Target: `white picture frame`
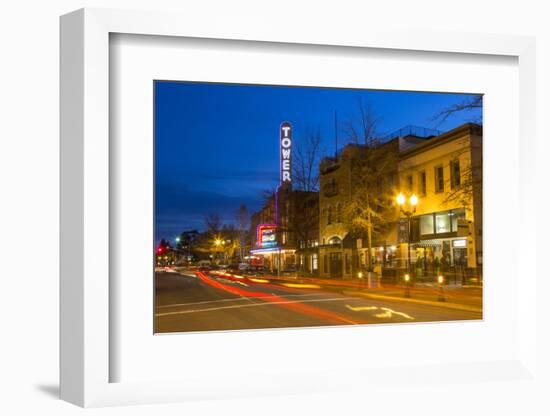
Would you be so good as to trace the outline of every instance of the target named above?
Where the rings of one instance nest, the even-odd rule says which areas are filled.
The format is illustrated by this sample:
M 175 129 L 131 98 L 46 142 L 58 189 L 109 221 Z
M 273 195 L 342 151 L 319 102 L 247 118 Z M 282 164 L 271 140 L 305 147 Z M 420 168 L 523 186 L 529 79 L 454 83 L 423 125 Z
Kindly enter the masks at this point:
M 528 208 L 534 203 L 535 185 L 530 179 L 536 167 L 535 39 L 528 37 L 463 33 L 440 33 L 353 28 L 335 33 L 313 25 L 307 32 L 297 27 L 282 27 L 274 23 L 258 25 L 243 18 L 240 22 L 218 19 L 210 26 L 175 14 L 96 9 L 82 9 L 61 18 L 61 361 L 61 398 L 82 407 L 181 401 L 222 397 L 245 397 L 257 395 L 305 393 L 370 388 L 383 380 L 386 385 L 397 377 L 406 384 L 456 381 L 478 383 L 486 379 L 537 383 L 537 323 L 528 317 L 536 315 L 536 283 L 538 275 L 530 248 L 536 239 L 536 219 Z M 291 373 L 283 370 L 264 379 L 234 381 L 230 386 L 195 376 L 191 381 L 111 382 L 109 367 L 117 358 L 110 349 L 110 292 L 109 229 L 111 220 L 109 198 L 111 161 L 109 154 L 109 36 L 113 33 L 248 41 L 277 42 L 284 44 L 320 45 L 461 54 L 505 55 L 518 58 L 519 72 L 519 138 L 521 142 L 519 154 L 519 215 L 517 265 L 525 272 L 517 292 L 517 354 L 506 360 L 463 363 L 444 362 L 405 369 L 365 368 L 325 368 L 326 378 L 320 379 L 314 374 Z

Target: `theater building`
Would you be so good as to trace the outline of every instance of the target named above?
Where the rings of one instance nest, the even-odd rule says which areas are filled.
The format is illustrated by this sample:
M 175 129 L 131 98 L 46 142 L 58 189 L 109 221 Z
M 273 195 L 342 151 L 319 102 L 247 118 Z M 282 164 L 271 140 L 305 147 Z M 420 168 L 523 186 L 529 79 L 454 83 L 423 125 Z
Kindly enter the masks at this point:
M 250 253 L 255 257 L 260 257 L 263 265 L 273 273 L 299 274 L 309 276 L 316 276 L 318 271 L 318 193 L 294 190 L 288 185 L 283 185 L 272 196 L 268 198 L 263 208 L 257 213 L 253 214 L 251 224 L 251 235 L 254 246 Z
M 292 189 L 292 126 L 287 122 L 282 122 L 280 128 L 280 182 L 275 192 L 269 196 L 261 210 L 253 215 L 251 221 L 251 238 L 254 243 L 250 254 L 255 261 L 259 260 L 262 265 L 273 273 L 284 274 L 316 276 L 318 271 L 318 192 L 308 192 Z

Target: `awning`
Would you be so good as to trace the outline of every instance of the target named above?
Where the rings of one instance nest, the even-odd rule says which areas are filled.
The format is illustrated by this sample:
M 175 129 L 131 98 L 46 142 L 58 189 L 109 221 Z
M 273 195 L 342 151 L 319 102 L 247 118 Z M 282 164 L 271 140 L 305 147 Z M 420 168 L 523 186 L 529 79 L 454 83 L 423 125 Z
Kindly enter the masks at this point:
M 294 255 L 295 249 L 288 249 L 273 247 L 274 248 L 269 248 L 261 249 L 263 248 L 249 250 L 251 251 L 249 252 L 255 255 L 262 254 L 276 254 L 278 253 L 285 254 L 289 253 Z
M 442 247 L 442 241 L 440 240 L 425 240 L 418 243 L 414 243 L 412 247 L 419 248 L 437 248 Z

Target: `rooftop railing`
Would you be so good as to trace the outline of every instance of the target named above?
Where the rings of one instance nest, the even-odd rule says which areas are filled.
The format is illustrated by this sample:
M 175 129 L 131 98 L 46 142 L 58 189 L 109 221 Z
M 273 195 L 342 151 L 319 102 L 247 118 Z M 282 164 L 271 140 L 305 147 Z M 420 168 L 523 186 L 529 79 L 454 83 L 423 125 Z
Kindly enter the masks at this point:
M 381 141 L 388 141 L 395 138 L 399 137 L 414 136 L 414 137 L 427 138 L 437 136 L 444 132 L 438 130 L 417 126 L 412 125 L 408 125 L 385 136 Z

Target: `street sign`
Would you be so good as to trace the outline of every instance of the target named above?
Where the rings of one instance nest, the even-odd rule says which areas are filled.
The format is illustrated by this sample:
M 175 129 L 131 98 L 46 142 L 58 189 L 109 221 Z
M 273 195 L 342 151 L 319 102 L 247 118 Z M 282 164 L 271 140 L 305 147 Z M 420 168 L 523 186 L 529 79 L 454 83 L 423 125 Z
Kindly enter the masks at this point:
M 401 243 L 408 243 L 409 237 L 408 219 L 400 219 L 398 225 L 398 242 Z

